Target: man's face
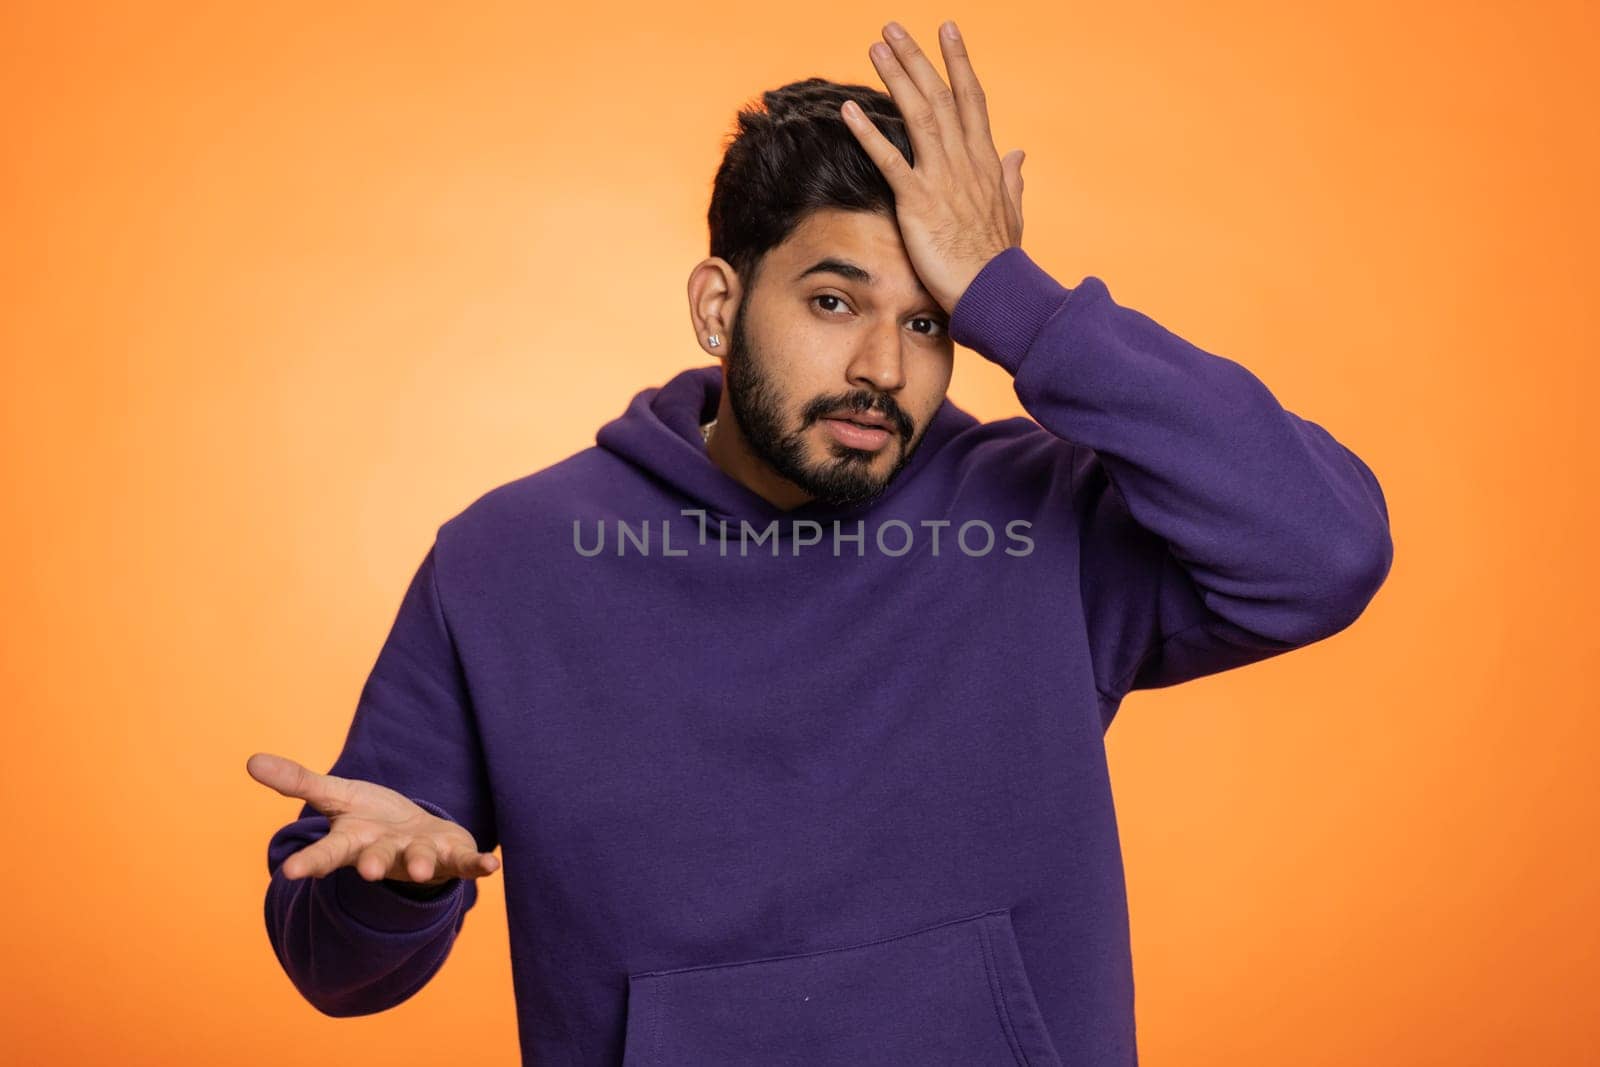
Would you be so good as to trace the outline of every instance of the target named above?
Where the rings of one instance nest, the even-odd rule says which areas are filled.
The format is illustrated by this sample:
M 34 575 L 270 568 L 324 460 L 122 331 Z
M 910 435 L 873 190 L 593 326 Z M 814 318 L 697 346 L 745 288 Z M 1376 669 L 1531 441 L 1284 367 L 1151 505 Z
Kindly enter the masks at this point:
M 877 496 L 910 459 L 945 396 L 952 375 L 954 343 L 947 337 L 948 315 L 926 291 L 909 263 L 894 220 L 874 213 L 828 209 L 811 214 L 788 240 L 765 255 L 754 286 L 745 291 L 731 327 L 724 376 L 729 402 L 753 455 L 807 494 L 829 506 L 852 506 Z M 863 431 L 844 419 L 880 422 L 881 429 Z

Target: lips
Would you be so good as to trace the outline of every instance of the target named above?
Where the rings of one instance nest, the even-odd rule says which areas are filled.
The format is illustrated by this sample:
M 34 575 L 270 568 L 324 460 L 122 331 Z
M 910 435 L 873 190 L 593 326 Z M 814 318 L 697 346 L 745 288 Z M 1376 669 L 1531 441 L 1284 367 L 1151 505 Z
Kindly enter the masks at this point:
M 891 431 L 895 431 L 895 424 L 884 415 L 874 412 L 839 412 L 827 417 L 851 422 L 864 427 Z

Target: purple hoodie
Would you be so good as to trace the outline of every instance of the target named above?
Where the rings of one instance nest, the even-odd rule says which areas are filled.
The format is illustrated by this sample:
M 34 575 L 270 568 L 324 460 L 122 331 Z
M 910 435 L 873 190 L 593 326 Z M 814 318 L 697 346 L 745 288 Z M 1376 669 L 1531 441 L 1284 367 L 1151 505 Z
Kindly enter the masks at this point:
M 1320 426 L 1286 410 L 1245 366 L 1201 350 L 1113 298 L 1093 275 L 1069 291 L 1014 247 L 987 263 L 953 311 L 951 337 L 1007 369 L 1028 417 L 982 423 L 946 399 L 909 464 L 876 500 L 851 508 L 775 508 L 709 460 L 697 426 L 717 412 L 721 367 L 695 367 L 638 394 L 585 451 L 486 493 L 439 528 L 400 605 L 330 774 L 379 782 L 469 829 L 481 850 L 501 849 L 522 1060 L 553 1065 L 1136 1065 L 1129 913 L 1103 736 L 1126 695 L 1255 662 L 1334 635 L 1357 619 L 1387 576 L 1393 556 L 1386 503 L 1372 470 Z M 322 879 L 284 880 L 282 860 L 327 833 L 328 820 L 307 805 L 268 844 L 267 933 L 288 978 L 315 1008 L 333 1017 L 377 1013 L 412 997 L 442 965 L 479 893 L 474 881 L 452 881 L 430 900 L 345 867 Z

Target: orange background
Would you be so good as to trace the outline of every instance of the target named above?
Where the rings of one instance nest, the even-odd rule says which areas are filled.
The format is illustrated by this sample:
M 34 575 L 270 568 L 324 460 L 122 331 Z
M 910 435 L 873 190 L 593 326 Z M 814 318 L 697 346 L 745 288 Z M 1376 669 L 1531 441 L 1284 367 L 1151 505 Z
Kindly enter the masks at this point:
M 490 876 L 447 965 L 417 997 L 379 1016 L 330 1020 L 299 999 L 273 957 L 261 919 L 267 839 L 299 810 L 245 774 L 254 750 L 330 766 L 401 594 L 438 525 L 489 489 L 583 449 L 637 390 L 709 360 L 695 344 L 684 291 L 689 268 L 705 254 L 709 184 L 738 103 L 805 75 L 879 85 L 865 51 L 892 16 L 932 49 L 939 19 L 959 20 L 989 95 L 998 151 L 1027 148 L 1024 247 L 1065 285 L 1096 274 L 1121 303 L 1254 370 L 1290 409 L 1327 427 L 1377 471 L 1390 504 L 1397 557 L 1387 585 L 1351 630 L 1289 656 L 1126 701 L 1108 738 L 1128 870 L 1142 1064 L 1570 1064 L 1600 1055 L 1595 684 L 1595 449 L 1579 415 L 1597 389 L 1594 6 L 1208 0 L 1186 4 L 854 5 L 589 8 L 579 17 L 528 4 L 7 5 L 0 43 L 5 499 L 6 810 L 5 1059 L 20 1064 L 518 1062 L 502 881 Z M 950 396 L 984 419 L 1021 413 L 1004 371 L 962 351 Z

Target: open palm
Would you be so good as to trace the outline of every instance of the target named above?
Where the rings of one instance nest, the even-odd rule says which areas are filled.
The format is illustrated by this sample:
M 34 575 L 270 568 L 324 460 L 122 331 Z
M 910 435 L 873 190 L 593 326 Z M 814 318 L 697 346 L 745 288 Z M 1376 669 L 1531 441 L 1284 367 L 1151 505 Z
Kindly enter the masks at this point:
M 353 866 L 367 881 L 385 879 L 436 887 L 455 878 L 477 878 L 491 873 L 500 866 L 496 856 L 478 851 L 473 835 L 461 825 L 433 815 L 397 791 L 372 782 L 318 773 L 293 760 L 269 753 L 254 753 L 247 761 L 247 771 L 254 779 L 284 795 L 301 799 L 330 819 L 327 835 L 286 858 L 280 868 L 285 878 L 322 877 L 342 867 Z

